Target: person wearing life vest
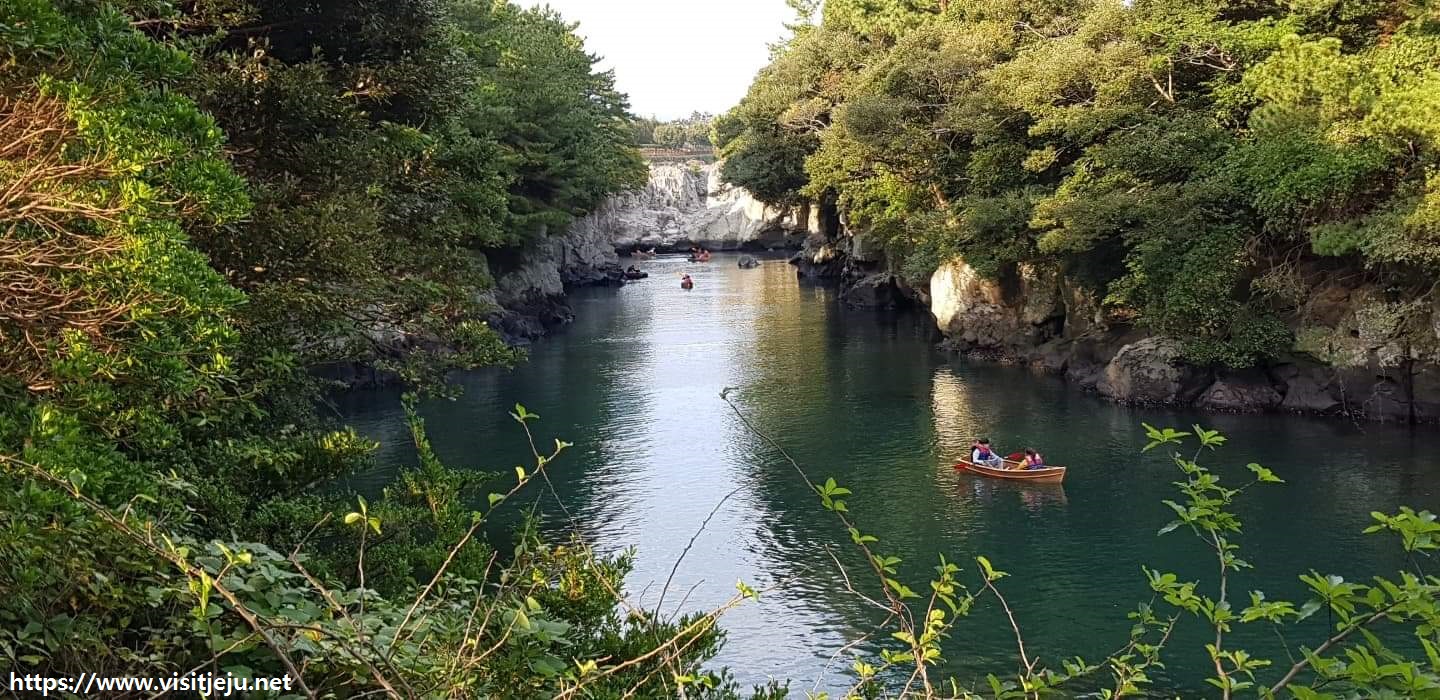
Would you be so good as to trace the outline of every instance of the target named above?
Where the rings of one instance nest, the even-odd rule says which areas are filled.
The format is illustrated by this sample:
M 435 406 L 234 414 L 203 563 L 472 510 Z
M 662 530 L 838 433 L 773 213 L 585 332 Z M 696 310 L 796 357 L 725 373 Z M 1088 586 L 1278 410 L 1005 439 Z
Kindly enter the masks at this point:
M 1043 456 L 1035 450 L 1027 447 L 1024 451 L 1024 457 L 1022 461 L 1025 469 L 1040 469 L 1045 467 Z
M 981 438 L 974 443 L 972 451 L 971 461 L 976 464 L 998 469 L 1003 468 L 1003 459 L 991 449 L 989 438 Z
M 693 288 L 694 284 L 690 275 L 686 274 L 682 277 L 681 284 L 681 288 L 688 290 Z

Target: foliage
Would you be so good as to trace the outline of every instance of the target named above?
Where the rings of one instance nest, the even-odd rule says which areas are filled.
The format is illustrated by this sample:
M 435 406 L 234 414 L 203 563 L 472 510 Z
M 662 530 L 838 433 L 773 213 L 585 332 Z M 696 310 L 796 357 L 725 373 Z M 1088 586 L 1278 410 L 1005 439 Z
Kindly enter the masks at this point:
M 0 534 L 0 659 L 26 672 L 166 676 L 226 659 L 236 674 L 286 671 L 297 658 L 316 687 L 343 697 L 392 683 L 376 670 L 403 666 L 392 682 L 459 684 L 426 694 L 465 694 L 470 686 L 544 689 L 559 683 L 531 667 L 568 643 L 606 653 L 671 624 L 695 644 L 655 659 L 682 665 L 712 649 L 716 633 L 701 621 L 626 623 L 611 614 L 624 560 L 596 560 L 585 547 L 547 548 L 533 539 L 502 563 L 475 535 L 481 522 L 469 507 L 489 474 L 448 469 L 429 454 L 418 417 L 411 426 L 425 459 L 370 504 L 321 488 L 367 463 L 375 445 L 317 413 L 320 386 L 306 371 L 318 363 L 354 360 L 384 367 L 415 383 L 434 384 L 448 368 L 513 362 L 517 357 L 481 319 L 490 275 L 483 250 L 528 244 L 644 177 L 623 100 L 568 25 L 553 14 L 486 0 L 294 3 L 259 0 L 200 3 L 23 0 L 0 4 L 0 277 L 8 295 L 0 303 Z M 453 666 L 463 652 L 486 658 L 464 635 L 475 596 L 493 595 L 497 620 L 511 610 L 537 622 L 489 638 L 497 664 L 479 669 Z M 382 628 L 427 640 L 371 654 Z M 636 686 L 670 676 L 638 663 L 617 676 Z M 538 611 L 528 601 L 548 601 L 545 580 L 566 592 Z
M 629 557 L 598 558 L 580 538 L 545 543 L 527 526 L 503 555 L 484 542 L 484 525 L 526 487 L 550 484 L 547 469 L 570 445 L 560 441 L 508 478 L 440 463 L 410 397 L 405 404 L 419 463 L 372 500 L 320 488 L 366 463 L 373 444 L 318 417 L 305 367 L 324 360 L 384 362 L 410 380 L 434 380 L 447 368 L 515 359 L 478 317 L 489 270 L 480 251 L 529 243 L 644 176 L 622 96 L 558 15 L 484 0 L 151 2 L 20 0 L 0 5 L 0 226 L 0 283 L 0 564 L 0 659 L 25 673 L 164 677 L 204 667 L 253 676 L 289 673 L 306 696 L 739 697 L 727 675 L 702 668 L 721 642 L 718 617 L 765 593 L 742 583 L 726 606 L 674 619 L 632 606 L 619 591 Z M 1097 279 L 1113 297 L 1164 329 L 1193 329 L 1194 353 L 1232 365 L 1252 361 L 1273 343 L 1273 321 L 1247 292 L 1256 243 L 1303 242 L 1318 254 L 1350 257 L 1402 287 L 1433 272 L 1433 26 L 1412 6 L 1383 3 L 1047 3 L 850 0 L 826 4 L 821 26 L 800 25 L 741 106 L 708 126 L 728 172 L 769 202 L 834 194 L 853 217 L 922 268 L 960 252 L 988 274 L 1040 258 L 1100 270 L 1118 254 L 1124 271 Z M 1152 448 L 1198 438 L 1202 452 L 1172 458 L 1182 474 L 1169 532 L 1190 530 L 1215 557 L 1219 576 L 1210 586 L 1147 570 L 1157 600 L 1136 609 L 1128 645 L 1099 663 L 1070 660 L 1054 668 L 1029 655 L 1000 585 L 1006 574 L 980 556 L 971 586 L 957 564 L 941 559 L 928 589 L 900 580 L 897 560 L 849 514 L 850 488 L 795 468 L 862 553 L 875 578 L 861 596 L 890 616 L 892 642 L 875 658 L 855 658 L 856 695 L 1038 697 L 1108 672 L 1115 696 L 1142 693 L 1176 623 L 1193 617 L 1215 632 L 1213 685 L 1224 695 L 1258 688 L 1263 697 L 1433 696 L 1440 685 L 1440 582 L 1416 560 L 1440 547 L 1432 513 L 1376 514 L 1372 532 L 1397 533 L 1414 570 L 1360 584 L 1310 572 L 1311 601 L 1232 600 L 1226 584 L 1242 560 L 1231 502 L 1243 495 L 1198 462 L 1224 438 L 1196 427 L 1194 434 L 1148 428 Z M 994 599 L 1015 631 L 1021 671 L 978 689 L 932 677 L 945 637 L 973 606 Z M 1331 635 L 1284 669 L 1224 642 L 1236 625 L 1290 625 L 1325 611 Z M 1412 632 L 1419 650 L 1392 648 L 1369 630 L 1382 622 Z M 1381 325 L 1403 327 L 1416 303 L 1391 302 Z M 517 404 L 513 417 L 534 445 L 534 415 Z M 1279 481 L 1269 470 L 1250 464 L 1255 486 Z
M 918 284 L 950 257 L 962 257 L 984 274 L 999 278 L 1021 262 L 1060 269 L 1153 330 L 1182 338 L 1195 361 L 1246 367 L 1291 347 L 1282 304 L 1274 304 L 1252 283 L 1273 267 L 1330 255 L 1409 300 L 1431 295 L 1436 266 L 1435 132 L 1440 43 L 1432 14 L 1417 3 L 1290 3 L 1073 0 L 952 3 L 934 0 L 849 0 L 826 3 L 819 24 L 800 23 L 738 107 L 717 122 L 727 181 L 753 189 L 769 202 L 836 197 L 850 226 L 883 243 L 893 265 Z M 1311 272 L 1302 283 L 1319 286 L 1325 277 Z
M 159 676 L 213 664 L 239 676 L 289 676 L 304 696 L 346 697 L 375 692 L 397 697 L 613 697 L 671 697 L 677 685 L 689 685 L 689 698 L 737 698 L 740 691 L 722 674 L 703 673 L 698 666 L 715 652 L 721 638 L 712 614 L 694 614 L 670 621 L 634 608 L 622 617 L 618 588 L 629 565 L 628 556 L 601 559 L 577 536 L 562 545 L 548 545 L 537 536 L 533 520 L 518 534 L 513 551 L 500 564 L 475 537 L 489 516 L 532 482 L 548 480 L 544 470 L 570 445 L 557 440 L 552 454 L 534 454 L 533 472 L 518 467 L 511 487 L 488 497 L 488 509 L 464 513 L 465 527 L 452 531 L 439 527 L 443 556 L 426 569 L 427 581 L 385 594 L 366 587 L 367 564 L 377 552 L 367 539 L 383 537 L 390 523 L 362 497 L 338 525 L 356 552 L 356 581 L 348 585 L 313 570 L 302 540 L 286 555 L 264 543 L 199 539 L 176 531 L 141 508 L 111 508 L 92 498 L 85 481 L 62 476 L 23 460 L 0 458 L 7 479 L 64 511 L 87 515 L 85 528 L 66 535 L 94 558 L 70 596 L 89 590 L 128 595 L 105 600 L 143 618 L 146 625 L 125 630 L 89 627 L 104 619 L 89 605 L 72 614 L 15 616 L 13 607 L 2 610 L 9 621 L 26 620 L 0 632 L 0 653 L 19 668 L 51 674 L 89 672 Z M 423 461 L 417 477 L 405 483 L 455 483 L 456 476 L 433 458 L 423 428 L 412 412 L 412 430 Z M 432 512 L 462 507 L 443 486 L 427 491 Z M 518 405 L 512 417 L 530 434 L 529 424 L 539 418 Z M 6 512 L 10 533 L 27 518 Z M 39 570 L 6 570 L 6 576 L 30 577 Z M 101 644 L 91 642 L 100 633 L 112 635 Z M 756 697 L 779 697 L 773 687 Z
M 714 116 L 707 113 L 695 112 L 687 117 L 667 122 L 652 118 L 639 118 L 634 121 L 634 144 L 639 145 L 654 145 L 672 149 L 693 148 L 709 148 L 712 144 L 711 133 Z
M 624 100 L 566 24 L 553 14 L 484 0 L 292 3 L 252 0 L 218 3 L 69 3 L 29 0 L 0 8 L 6 73 L 0 81 L 0 170 L 8 183 L 0 211 L 8 235 L 0 246 L 0 278 L 20 294 L 0 306 L 5 448 L 33 445 L 44 428 L 76 432 L 68 461 L 88 471 L 109 469 L 141 485 L 153 474 L 178 474 L 193 483 L 197 521 L 251 537 L 294 537 L 295 517 L 327 508 L 313 488 L 363 464 L 370 445 L 316 414 L 319 385 L 305 370 L 328 362 L 365 362 L 416 384 L 437 384 L 450 368 L 512 363 L 519 357 L 482 320 L 490 274 L 482 250 L 528 243 L 644 177 L 644 168 L 629 140 Z
M 1195 426 L 1193 432 L 1143 425 L 1148 439 L 1143 451 L 1161 448 L 1177 450 L 1193 439 L 1196 451 L 1188 457 L 1173 451 L 1170 458 L 1181 478 L 1174 483 L 1180 498 L 1164 502 L 1177 516 L 1157 533 L 1190 532 L 1214 561 L 1217 575 L 1209 582 L 1183 580 L 1174 573 L 1143 569 L 1154 598 L 1129 612 L 1131 634 L 1122 648 L 1096 662 L 1070 656 L 1051 666 L 1028 652 L 1021 622 L 1011 611 L 999 583 L 1009 575 L 984 556 L 975 557 L 973 583 L 964 583 L 961 568 L 941 555 L 926 595 L 897 576 L 900 558 L 883 554 L 881 539 L 862 530 L 846 503 L 859 495 L 832 479 L 814 480 L 774 439 L 760 432 L 730 398 L 729 388 L 721 394 L 748 430 L 773 446 L 814 491 L 821 506 L 833 515 L 868 564 L 871 581 L 843 570 L 848 594 L 884 612 L 889 642 L 873 657 L 853 653 L 854 682 L 844 697 L 885 698 L 1008 698 L 1073 697 L 1080 691 L 1104 698 L 1145 697 L 1164 691 L 1153 674 L 1163 668 L 1173 630 L 1186 619 L 1196 619 L 1214 639 L 1204 647 L 1215 673 L 1206 681 L 1225 699 L 1242 692 L 1268 698 L 1434 697 L 1440 690 L 1440 576 L 1426 574 L 1420 560 L 1440 548 L 1440 525 L 1435 514 L 1403 507 L 1395 515 L 1372 513 L 1375 523 L 1364 532 L 1397 534 L 1410 568 L 1363 583 L 1312 571 L 1299 575 L 1311 595 L 1305 602 L 1270 599 L 1263 591 L 1248 591 L 1248 606 L 1229 588 L 1234 573 L 1255 566 L 1241 556 L 1242 523 L 1230 508 L 1252 488 L 1283 484 L 1281 477 L 1257 463 L 1246 464 L 1249 482 L 1233 489 L 1199 459 L 1227 442 L 1219 432 Z M 980 683 L 941 675 L 942 643 L 975 607 L 993 599 L 1015 633 L 1018 670 L 1013 676 L 990 674 Z M 1271 626 L 1282 640 L 1299 635 L 1288 629 L 1322 612 L 1327 616 L 1327 637 L 1313 647 L 1286 648 L 1287 665 L 1226 643 L 1237 626 Z M 1383 640 L 1374 630 L 1382 625 L 1397 627 L 1412 638 L 1412 645 Z
M 236 166 L 250 180 L 255 211 L 247 221 L 195 231 L 195 241 L 234 284 L 252 293 L 244 321 L 259 336 L 300 351 L 305 364 L 352 361 L 377 364 L 417 380 L 426 374 L 422 357 L 446 367 L 509 361 L 467 323 L 491 310 L 476 300 L 490 284 L 490 270 L 476 249 L 520 246 L 564 227 L 610 194 L 642 183 L 645 170 L 629 141 L 624 99 L 558 15 L 484 0 L 296 3 L 247 0 L 222 13 L 202 2 L 148 20 L 158 38 L 194 47 L 200 65 L 185 85 L 201 107 L 216 115 L 231 144 Z M 219 31 L 218 37 L 188 42 L 188 35 Z

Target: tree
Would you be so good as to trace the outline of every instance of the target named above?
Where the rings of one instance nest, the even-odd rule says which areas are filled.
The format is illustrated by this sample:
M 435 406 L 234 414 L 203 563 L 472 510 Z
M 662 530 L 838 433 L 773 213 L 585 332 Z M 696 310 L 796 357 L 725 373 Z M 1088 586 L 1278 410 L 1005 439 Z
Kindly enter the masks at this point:
M 668 123 L 657 126 L 654 131 L 654 140 L 656 144 L 666 148 L 678 149 L 686 146 L 687 136 L 686 128 L 681 125 Z
M 1183 338 L 1191 362 L 1246 367 L 1287 351 L 1293 342 L 1285 320 L 1335 266 L 1384 279 L 1407 309 L 1398 343 L 1424 343 L 1425 310 L 1436 292 L 1422 282 L 1436 271 L 1428 164 L 1436 157 L 1429 130 L 1433 62 L 1436 28 L 1416 6 L 1365 2 L 1335 13 L 1327 2 L 1311 6 L 1234 2 L 1020 2 L 941 3 L 928 0 L 847 0 L 825 3 L 820 26 L 799 24 L 735 109 L 715 123 L 716 144 L 727 160 L 721 176 L 773 203 L 834 196 L 850 224 L 884 246 L 893 266 L 921 285 L 944 260 L 961 256 L 984 274 L 1000 277 L 1022 264 L 1058 268 L 1112 308 L 1157 332 Z

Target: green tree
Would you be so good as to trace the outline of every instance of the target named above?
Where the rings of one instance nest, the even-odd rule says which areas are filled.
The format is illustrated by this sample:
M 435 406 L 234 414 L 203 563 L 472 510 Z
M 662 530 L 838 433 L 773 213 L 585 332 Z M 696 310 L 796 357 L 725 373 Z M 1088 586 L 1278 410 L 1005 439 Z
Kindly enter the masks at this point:
M 654 133 L 654 143 L 662 147 L 675 149 L 682 148 L 686 145 L 687 137 L 686 129 L 682 125 L 667 123 L 656 127 Z
M 1245 367 L 1290 349 L 1285 316 L 1336 266 L 1383 280 L 1412 311 L 1401 326 L 1420 329 L 1434 291 L 1422 283 L 1440 261 L 1431 249 L 1431 138 L 1435 28 L 1426 11 L 1411 4 L 1180 2 L 1173 0 L 943 3 L 920 0 L 847 0 L 827 3 L 819 26 L 800 22 L 736 108 L 715 123 L 715 143 L 726 160 L 721 176 L 772 203 L 835 197 L 851 225 L 884 245 L 893 266 L 921 285 L 940 262 L 958 256 L 995 278 L 1023 263 L 1059 269 L 1113 307 L 1157 332 L 1181 337 L 1193 361 Z

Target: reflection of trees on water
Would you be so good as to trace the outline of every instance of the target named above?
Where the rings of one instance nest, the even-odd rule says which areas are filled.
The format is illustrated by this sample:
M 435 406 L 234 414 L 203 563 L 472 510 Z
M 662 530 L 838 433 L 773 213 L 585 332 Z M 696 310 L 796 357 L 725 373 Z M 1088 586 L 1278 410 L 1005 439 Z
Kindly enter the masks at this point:
M 510 370 L 494 368 L 459 374 L 451 378 L 464 392 L 457 400 L 426 400 L 419 408 L 437 455 L 450 466 L 509 474 L 516 464 L 530 469 L 534 461 L 522 430 L 508 415 L 519 402 L 542 417 L 533 427 L 542 450 L 557 436 L 576 445 L 548 468 L 557 492 L 592 541 L 603 542 L 617 514 L 633 504 L 625 502 L 624 489 L 614 489 L 613 480 L 621 476 L 611 465 L 632 460 L 645 443 L 639 437 L 647 418 L 644 385 L 623 385 L 631 376 L 645 376 L 658 344 L 649 336 L 652 314 L 647 296 L 607 290 L 579 293 L 570 302 L 579 309 L 576 324 L 530 347 L 530 360 Z M 381 442 L 376 472 L 357 477 L 356 487 L 373 492 L 393 481 L 400 469 L 416 464 L 415 450 L 401 411 L 398 390 L 385 389 L 347 393 L 341 408 L 366 435 Z M 519 521 L 523 504 L 538 503 L 551 528 L 568 529 L 570 523 L 543 484 L 500 512 L 489 529 L 503 541 L 505 530 Z M 592 336 L 614 325 L 621 332 L 598 343 Z
M 558 495 L 588 540 L 613 551 L 624 543 L 615 541 L 623 529 L 617 522 L 645 500 L 630 485 L 643 478 L 632 471 L 632 464 L 647 462 L 651 443 L 646 437 L 646 426 L 655 421 L 655 405 L 647 384 L 634 379 L 652 375 L 662 343 L 657 342 L 653 296 L 634 286 L 617 290 L 592 290 L 574 298 L 577 320 L 574 326 L 540 343 L 555 347 L 536 347 L 533 373 L 512 385 L 504 401 L 530 401 L 519 394 L 541 385 L 551 416 L 543 415 L 538 427 L 542 447 L 556 436 L 576 445 L 554 467 L 550 477 Z M 552 501 L 542 505 L 551 526 L 564 531 L 572 524 Z
M 1160 454 L 1141 455 L 1139 421 L 1183 427 L 1199 422 L 1227 431 L 1230 445 L 1206 460 L 1231 486 L 1244 482 L 1248 460 L 1269 466 L 1291 483 L 1246 494 L 1235 508 L 1246 525 L 1242 546 L 1260 570 L 1236 577 L 1237 590 L 1264 589 L 1272 599 L 1303 595 L 1295 576 L 1311 567 L 1355 578 L 1404 565 L 1391 541 L 1360 536 L 1370 510 L 1440 506 L 1440 475 L 1432 458 L 1433 433 L 1281 417 L 1217 416 L 1116 406 L 1021 369 L 970 365 L 933 356 L 925 320 L 843 310 L 826 289 L 797 284 L 791 267 L 774 263 L 743 271 L 721 258 L 702 271 L 696 291 L 683 297 L 670 274 L 684 263 L 654 260 L 650 280 L 626 288 L 577 294 L 577 325 L 534 346 L 532 361 L 513 370 L 464 374 L 465 397 L 424 406 L 433 442 L 446 462 L 502 471 L 529 460 L 523 435 L 506 414 L 517 400 L 541 415 L 537 438 L 561 437 L 577 445 L 552 468 L 555 487 L 590 539 L 604 546 L 639 544 L 646 579 L 663 579 L 674 557 L 715 502 L 737 483 L 747 487 L 721 511 L 685 562 L 676 590 L 707 578 L 691 605 L 705 605 L 705 595 L 729 596 L 735 577 L 756 585 L 795 575 L 792 589 L 725 619 L 735 642 L 725 653 L 736 668 L 775 663 L 773 648 L 787 657 L 827 652 L 869 630 L 884 616 L 847 594 L 827 546 L 867 592 L 877 592 L 867 564 L 834 519 L 775 452 L 742 429 L 716 395 L 723 385 L 741 386 L 739 401 L 759 427 L 777 437 L 818 480 L 831 475 L 855 492 L 849 507 L 862 529 L 881 538 L 880 552 L 905 558 L 900 577 L 921 591 L 940 552 L 963 566 L 974 582 L 973 556 L 982 554 L 1013 575 L 1001 584 L 1035 652 L 1052 665 L 1063 654 L 1103 655 L 1124 640 L 1129 606 L 1148 597 L 1141 563 L 1209 582 L 1214 577 L 1204 547 L 1176 533 L 1158 540 L 1153 533 L 1171 517 L 1160 499 L 1174 497 L 1175 468 Z M 1070 470 L 1062 487 L 1014 484 L 954 473 L 951 461 L 982 433 L 1007 453 L 1031 444 Z M 1013 669 L 1013 641 L 1003 617 L 987 602 L 945 644 L 950 666 L 965 678 Z M 377 481 L 414 460 L 395 392 L 364 392 L 341 397 L 342 409 L 385 445 Z M 1201 629 L 1178 630 L 1171 672 L 1190 679 L 1204 673 Z M 1273 634 L 1243 628 L 1235 640 L 1270 654 Z M 793 667 L 802 676 L 816 669 L 807 658 Z M 745 655 L 758 641 L 766 658 Z M 559 509 L 545 505 L 558 526 Z
M 946 531 L 950 517 L 948 495 L 929 486 L 937 458 L 929 398 L 929 338 L 925 320 L 848 311 L 829 303 L 773 309 L 769 321 L 756 334 L 755 352 L 760 364 L 756 385 L 742 397 L 742 404 L 759 428 L 777 438 L 818 481 L 831 476 L 855 492 L 849 500 L 850 511 L 863 531 L 880 536 L 880 552 L 905 558 L 901 577 L 923 590 L 943 544 L 963 540 L 963 532 Z M 845 592 L 846 580 L 837 570 L 832 555 L 850 572 L 850 582 L 866 593 L 877 597 L 879 583 L 832 514 L 820 509 L 815 496 L 775 451 L 758 446 L 748 475 L 760 500 L 763 557 L 781 576 L 803 572 L 805 581 L 794 588 L 795 606 L 823 614 L 838 646 L 872 630 L 885 615 Z

